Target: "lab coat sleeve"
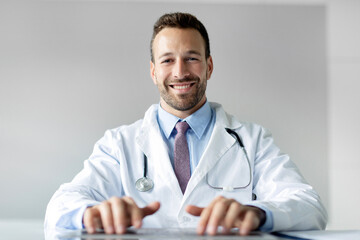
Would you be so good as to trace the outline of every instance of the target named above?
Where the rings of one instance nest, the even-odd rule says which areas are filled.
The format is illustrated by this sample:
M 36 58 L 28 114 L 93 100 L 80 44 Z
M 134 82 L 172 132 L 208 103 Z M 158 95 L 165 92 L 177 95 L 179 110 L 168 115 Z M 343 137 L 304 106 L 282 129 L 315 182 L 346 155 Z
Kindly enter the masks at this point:
M 45 229 L 54 229 L 58 228 L 73 229 L 80 229 L 83 227 L 82 220 L 83 214 L 87 207 L 99 204 L 101 202 L 108 199 L 113 196 L 123 196 L 120 176 L 118 147 L 121 143 L 115 136 L 115 132 L 109 130 L 105 134 L 103 138 L 96 143 L 92 154 L 89 159 L 84 162 L 84 167 L 80 173 L 76 175 L 74 179 L 69 183 L 63 184 L 55 193 L 48 204 L 45 219 Z
M 295 230 L 301 230 L 324 229 L 327 222 L 327 214 L 325 209 L 321 202 L 320 198 L 313 188 L 306 182 L 293 162 L 290 160 L 288 155 L 280 152 L 279 148 L 275 145 L 272 137 L 269 131 L 261 128 L 256 145 L 254 168 L 254 184 L 253 191 L 257 196 L 258 201 L 254 201 L 249 205 L 257 206 L 271 211 L 273 219 L 273 229 L 270 231 Z

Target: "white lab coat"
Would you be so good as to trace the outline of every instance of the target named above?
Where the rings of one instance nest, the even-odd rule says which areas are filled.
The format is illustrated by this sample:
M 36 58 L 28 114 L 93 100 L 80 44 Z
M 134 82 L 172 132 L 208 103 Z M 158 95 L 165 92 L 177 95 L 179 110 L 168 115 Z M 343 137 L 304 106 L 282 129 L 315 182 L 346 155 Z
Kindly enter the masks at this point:
M 131 196 L 138 205 L 142 207 L 154 201 L 160 201 L 161 207 L 157 213 L 144 219 L 144 227 L 196 227 L 199 218 L 190 215 L 184 210 L 188 203 L 206 207 L 216 196 L 220 195 L 235 199 L 241 203 L 265 208 L 271 211 L 273 215 L 273 231 L 284 230 L 295 230 L 324 229 L 327 221 L 327 214 L 317 194 L 312 187 L 308 185 L 288 156 L 280 152 L 269 132 L 259 125 L 240 122 L 225 112 L 219 104 L 211 103 L 211 107 L 216 111 L 216 122 L 209 142 L 200 160 L 189 181 L 183 196 L 172 167 L 166 145 L 163 140 L 157 120 L 157 113 L 158 105 L 151 106 L 146 113 L 144 119 L 127 126 L 123 126 L 107 131 L 104 137 L 97 142 L 89 159 L 85 161 L 83 170 L 75 177 L 71 183 L 63 184 L 50 201 L 46 214 L 45 227 L 50 228 L 56 227 L 77 228 L 82 228 L 82 215 L 86 207 L 97 204 L 113 196 Z M 148 176 L 154 181 L 154 188 L 148 192 L 139 192 L 135 187 L 136 180 L 143 176 L 144 164 L 144 153 L 148 159 Z M 240 149 L 238 143 L 233 136 L 226 132 L 225 128 L 234 129 L 243 140 L 251 164 L 251 171 L 244 155 Z M 252 172 L 251 183 L 247 188 L 229 192 L 211 188 L 206 181 L 207 174 L 209 183 L 213 186 L 245 186 Z M 257 201 L 252 201 L 252 193 L 257 195 Z

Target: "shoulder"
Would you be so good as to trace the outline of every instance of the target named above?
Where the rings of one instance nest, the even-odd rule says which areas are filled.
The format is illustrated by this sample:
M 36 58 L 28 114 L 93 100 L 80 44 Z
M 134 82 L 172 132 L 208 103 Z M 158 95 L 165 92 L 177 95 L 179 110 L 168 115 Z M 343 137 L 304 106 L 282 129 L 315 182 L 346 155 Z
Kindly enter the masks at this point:
M 116 140 L 124 138 L 128 139 L 135 138 L 145 127 L 146 129 L 148 125 L 152 125 L 156 123 L 157 123 L 156 116 L 157 116 L 158 104 L 154 104 L 146 111 L 144 117 L 130 124 L 126 124 L 119 126 L 118 127 L 106 130 L 105 135 L 104 133 L 104 138 L 110 139 L 114 139 Z
M 257 132 L 268 131 L 261 125 L 253 122 L 249 122 L 242 120 L 240 120 L 235 116 L 229 113 L 225 110 L 221 104 L 213 102 L 210 102 L 210 105 L 214 112 L 216 116 L 216 123 L 221 126 L 222 125 L 225 127 L 230 128 L 234 130 L 253 132 Z

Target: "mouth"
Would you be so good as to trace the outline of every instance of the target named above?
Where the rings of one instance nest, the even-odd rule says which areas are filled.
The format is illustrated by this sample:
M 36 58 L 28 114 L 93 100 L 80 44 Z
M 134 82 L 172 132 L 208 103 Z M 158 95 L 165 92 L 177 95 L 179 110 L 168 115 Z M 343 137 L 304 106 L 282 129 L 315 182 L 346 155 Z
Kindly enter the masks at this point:
M 185 91 L 190 90 L 193 85 L 195 85 L 195 82 L 191 82 L 191 83 L 188 82 L 186 83 L 170 84 L 169 86 L 174 89 L 176 90 Z

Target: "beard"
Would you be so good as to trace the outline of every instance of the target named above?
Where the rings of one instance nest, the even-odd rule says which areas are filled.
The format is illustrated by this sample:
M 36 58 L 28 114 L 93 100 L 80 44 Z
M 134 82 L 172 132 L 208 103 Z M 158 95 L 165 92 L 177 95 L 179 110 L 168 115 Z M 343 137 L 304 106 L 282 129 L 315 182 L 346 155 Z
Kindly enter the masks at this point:
M 161 86 L 158 84 L 159 89 L 161 98 L 171 107 L 179 111 L 186 111 L 191 109 L 195 107 L 202 99 L 204 97 L 207 85 L 207 81 L 205 80 L 201 81 L 199 77 L 190 77 L 192 76 L 186 78 L 174 81 L 165 80 L 164 85 Z M 175 95 L 170 92 L 170 88 L 169 82 L 174 83 L 178 83 L 195 82 L 194 88 L 190 93 L 180 94 Z

